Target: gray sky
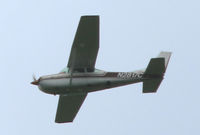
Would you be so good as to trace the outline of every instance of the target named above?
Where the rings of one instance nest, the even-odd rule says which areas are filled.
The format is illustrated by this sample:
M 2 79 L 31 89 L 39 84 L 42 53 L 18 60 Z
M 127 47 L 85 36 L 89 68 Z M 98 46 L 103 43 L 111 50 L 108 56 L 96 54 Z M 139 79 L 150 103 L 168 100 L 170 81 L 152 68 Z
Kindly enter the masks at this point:
M 1 92 L 0 97 L 0 104 L 1 108 L 0 115 L 0 134 L 9 135 L 67 135 L 65 134 L 76 135 L 80 134 L 87 135 L 153 135 L 199 135 L 200 119 L 200 111 L 199 106 L 200 100 L 199 75 L 200 64 L 199 60 L 200 56 L 199 49 L 200 51 L 200 2 L 196 0 L 142 0 L 138 1 L 128 0 L 75 0 L 71 1 L 61 0 L 0 0 L 0 60 L 1 64 L 0 71 L 0 88 Z M 33 72 L 38 77 L 42 75 L 57 73 L 67 65 L 68 59 L 76 29 L 81 15 L 100 15 L 100 48 L 96 65 L 97 68 L 109 71 L 131 71 L 146 67 L 151 57 L 157 56 L 160 51 L 172 51 L 173 53 L 164 80 L 156 94 L 142 94 L 142 83 L 112 89 L 89 94 L 73 123 L 69 124 L 58 124 L 54 123 L 55 115 L 57 107 L 58 96 L 52 96 L 41 92 L 34 86 L 30 84 Z

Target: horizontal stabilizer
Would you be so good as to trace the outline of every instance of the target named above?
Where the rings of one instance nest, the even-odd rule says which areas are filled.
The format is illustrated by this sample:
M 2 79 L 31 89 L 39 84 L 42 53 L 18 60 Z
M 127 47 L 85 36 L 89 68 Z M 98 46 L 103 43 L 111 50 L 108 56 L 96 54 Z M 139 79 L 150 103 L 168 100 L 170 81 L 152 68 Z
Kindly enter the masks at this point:
M 149 63 L 145 71 L 144 75 L 157 75 L 158 77 L 158 75 L 162 76 L 163 72 L 164 74 L 165 68 L 165 59 L 163 58 L 152 58 Z
M 144 73 L 143 77 L 147 79 L 143 81 L 143 93 L 149 93 L 156 92 L 161 83 L 163 79 L 163 77 L 167 67 L 171 54 L 171 52 L 160 52 L 160 53 L 157 58 L 152 58 L 149 63 Z
M 143 82 L 143 93 L 152 93 L 157 91 L 158 87 L 159 87 L 161 82 L 162 82 L 162 79 L 153 79 L 151 80 L 147 80 Z

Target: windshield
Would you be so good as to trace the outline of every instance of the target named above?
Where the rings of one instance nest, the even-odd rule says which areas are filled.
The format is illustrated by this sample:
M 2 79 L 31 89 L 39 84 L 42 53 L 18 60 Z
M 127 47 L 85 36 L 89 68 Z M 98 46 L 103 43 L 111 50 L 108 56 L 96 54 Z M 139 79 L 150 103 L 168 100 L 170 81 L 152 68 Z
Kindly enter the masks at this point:
M 66 67 L 59 72 L 61 73 L 68 73 L 69 72 L 69 68 L 67 67 Z

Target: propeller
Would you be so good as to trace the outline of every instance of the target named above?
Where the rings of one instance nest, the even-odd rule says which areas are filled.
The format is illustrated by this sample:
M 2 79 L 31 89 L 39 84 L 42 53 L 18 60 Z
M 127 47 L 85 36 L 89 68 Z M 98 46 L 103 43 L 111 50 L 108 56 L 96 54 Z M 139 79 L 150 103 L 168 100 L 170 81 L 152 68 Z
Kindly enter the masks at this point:
M 40 84 L 39 83 L 39 80 L 37 80 L 35 75 L 33 73 L 32 78 L 33 76 L 33 82 L 32 80 L 31 84 L 36 85 Z
M 35 74 L 33 74 L 32 77 L 35 82 L 37 80 Z

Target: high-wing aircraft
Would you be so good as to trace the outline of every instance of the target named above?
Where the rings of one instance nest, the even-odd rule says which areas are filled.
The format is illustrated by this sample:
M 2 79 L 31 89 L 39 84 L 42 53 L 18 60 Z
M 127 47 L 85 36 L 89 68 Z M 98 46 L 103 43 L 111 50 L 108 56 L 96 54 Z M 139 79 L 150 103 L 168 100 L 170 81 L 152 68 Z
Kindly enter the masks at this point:
M 59 95 L 59 101 L 56 115 L 55 122 L 59 123 L 72 122 L 74 119 L 88 93 L 115 87 L 141 82 L 143 82 L 143 93 L 151 93 L 156 92 L 159 86 L 163 79 L 164 74 L 166 70 L 171 54 L 171 52 L 160 52 L 157 58 L 152 58 L 149 63 L 146 69 L 142 70 L 138 70 L 133 72 L 108 72 L 101 70 L 95 68 L 95 64 L 98 51 L 99 47 L 99 16 L 82 16 L 79 23 L 78 27 L 72 47 L 71 52 L 69 59 L 68 64 L 60 73 L 51 75 L 43 76 L 38 79 L 34 77 L 34 81 L 30 83 L 36 85 L 37 85 L 41 91 L 46 93 L 55 95 Z

